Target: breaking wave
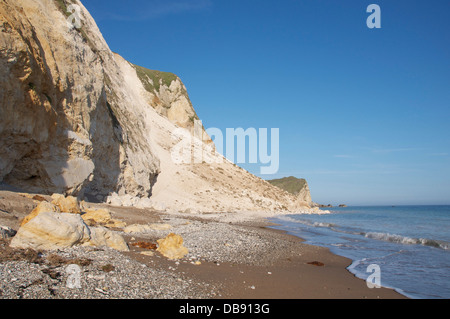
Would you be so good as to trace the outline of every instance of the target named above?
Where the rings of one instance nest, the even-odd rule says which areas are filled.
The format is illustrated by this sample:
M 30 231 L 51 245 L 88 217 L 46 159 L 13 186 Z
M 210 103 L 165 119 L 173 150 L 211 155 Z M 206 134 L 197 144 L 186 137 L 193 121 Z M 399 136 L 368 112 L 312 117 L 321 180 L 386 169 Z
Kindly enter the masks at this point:
M 424 238 L 413 238 L 405 236 L 395 234 L 376 232 L 365 232 L 355 228 L 349 227 L 342 227 L 338 225 L 332 223 L 322 222 L 316 222 L 305 220 L 301 220 L 286 216 L 282 218 L 279 218 L 292 223 L 302 224 L 309 227 L 326 228 L 336 232 L 354 235 L 358 235 L 363 236 L 366 238 L 372 239 L 401 244 L 416 245 L 420 245 L 433 247 L 438 248 L 445 250 L 450 250 L 450 242 Z
M 419 238 L 412 238 L 404 236 L 394 234 L 384 233 L 370 232 L 363 235 L 367 238 L 375 239 L 390 242 L 404 244 L 429 246 L 446 250 L 450 250 L 450 243 L 444 241 L 440 241 L 431 239 Z
M 323 227 L 330 228 L 335 226 L 335 224 L 322 222 L 314 222 L 306 220 L 301 220 L 297 219 L 287 216 L 280 216 L 282 217 L 278 217 L 278 219 L 293 223 L 297 223 L 302 224 L 307 226 L 318 227 Z

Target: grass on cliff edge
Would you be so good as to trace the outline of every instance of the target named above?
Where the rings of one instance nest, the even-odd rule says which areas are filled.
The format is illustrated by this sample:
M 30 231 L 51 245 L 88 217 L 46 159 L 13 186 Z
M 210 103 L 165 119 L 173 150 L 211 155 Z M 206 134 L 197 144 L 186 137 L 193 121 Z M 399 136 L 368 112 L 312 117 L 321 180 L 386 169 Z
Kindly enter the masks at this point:
M 287 177 L 279 179 L 269 180 L 267 180 L 267 182 L 284 190 L 292 194 L 297 195 L 304 188 L 307 183 L 305 179 L 300 179 L 290 176 L 292 177 Z
M 68 11 L 68 9 L 66 3 L 66 1 L 62 0 L 55 0 L 56 4 L 59 8 L 62 13 L 68 17 L 72 14 Z M 73 2 L 71 0 L 69 3 L 73 4 Z
M 138 76 L 141 81 L 144 85 L 145 89 L 150 92 L 159 92 L 161 84 L 165 85 L 170 88 L 170 84 L 177 79 L 176 75 L 172 73 L 153 70 L 148 69 L 137 65 L 133 65 L 136 70 Z M 151 82 L 147 79 L 151 79 Z

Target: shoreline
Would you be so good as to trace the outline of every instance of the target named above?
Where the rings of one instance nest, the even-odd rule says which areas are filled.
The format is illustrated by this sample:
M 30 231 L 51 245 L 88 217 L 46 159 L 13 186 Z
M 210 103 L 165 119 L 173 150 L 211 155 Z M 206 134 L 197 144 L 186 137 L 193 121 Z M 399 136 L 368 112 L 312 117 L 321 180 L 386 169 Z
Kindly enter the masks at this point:
M 206 258 L 201 254 L 202 249 L 194 253 L 202 264 L 194 265 L 190 262 L 175 262 L 168 260 L 159 260 L 165 267 L 171 267 L 180 274 L 187 274 L 199 281 L 207 282 L 218 287 L 220 292 L 213 298 L 220 299 L 399 299 L 409 299 L 393 289 L 383 287 L 379 288 L 369 289 L 364 280 L 357 277 L 347 269 L 353 262 L 351 259 L 332 253 L 328 248 L 306 244 L 304 239 L 282 230 L 270 228 L 277 225 L 267 219 L 273 216 L 264 216 L 257 218 L 234 220 L 228 216 L 221 217 L 215 214 L 207 215 L 196 215 L 159 213 L 165 222 L 172 218 L 185 220 L 189 222 L 202 224 L 199 231 L 207 234 L 207 228 L 212 228 L 218 235 L 228 233 L 249 233 L 250 237 L 257 237 L 263 247 L 270 247 L 267 253 L 261 254 L 265 249 L 254 249 L 251 254 L 253 258 L 242 256 L 236 259 L 232 257 L 217 261 L 219 256 L 213 256 Z M 186 230 L 178 228 L 178 232 L 185 238 L 185 246 L 189 248 L 198 236 L 187 235 Z M 214 245 L 217 251 L 221 251 L 222 245 L 228 246 L 227 240 L 231 240 L 238 236 L 234 235 Z M 244 243 L 236 252 L 242 255 L 250 248 L 248 243 Z M 153 264 L 160 256 L 140 258 L 144 262 Z M 307 264 L 317 262 L 325 265 L 321 266 Z M 137 251 L 141 250 L 132 248 Z
M 275 229 L 269 227 L 266 229 L 283 232 L 288 236 L 293 236 L 300 239 L 300 242 L 304 244 L 309 246 L 322 248 L 326 250 L 325 254 L 330 254 L 338 257 L 344 259 L 343 263 L 347 262 L 348 265 L 344 267 L 345 270 L 351 277 L 363 282 L 366 287 L 366 281 L 362 278 L 359 277 L 355 274 L 351 272 L 349 268 L 356 262 L 349 258 L 339 254 L 332 252 L 329 248 L 311 244 L 306 243 L 306 240 L 300 237 L 283 230 Z M 382 286 L 379 289 L 385 290 L 387 289 L 389 291 L 388 294 L 389 295 L 393 292 L 399 296 L 394 296 L 395 299 L 409 299 L 411 298 L 399 292 L 397 288 Z M 379 288 L 372 288 L 374 289 L 366 288 L 372 291 L 376 292 Z M 392 297 L 388 296 L 389 300 Z M 383 290 L 383 295 L 385 292 Z M 378 300 L 378 295 L 377 298 Z
M 163 299 L 339 299 L 406 299 L 408 298 L 389 288 L 369 289 L 365 281 L 354 276 L 347 268 L 352 263 L 350 259 L 336 255 L 327 248 L 306 244 L 302 238 L 289 234 L 285 231 L 271 228 L 275 224 L 266 219 L 271 213 L 256 213 L 190 214 L 174 212 L 160 212 L 130 207 L 114 207 L 109 205 L 86 203 L 92 208 L 108 208 L 114 218 L 124 221 L 127 225 L 138 224 L 163 224 L 167 227 L 142 233 L 126 233 L 119 229 L 114 230 L 122 235 L 130 248 L 130 252 L 119 252 L 108 248 L 76 247 L 43 254 L 42 262 L 37 264 L 22 260 L 2 261 L 2 248 L 0 244 L 0 269 L 0 291 L 0 300 L 21 297 L 28 299 L 48 298 L 53 299 L 146 299 L 150 298 Z M 0 216 L 0 224 L 17 229 L 21 219 L 27 215 L 35 204 L 33 200 L 18 193 L 1 192 L 0 196 L 3 212 Z M 164 238 L 170 233 L 180 234 L 189 252 L 183 259 L 169 260 L 156 251 L 137 247 L 131 244 L 141 241 L 155 243 L 159 239 Z M 67 278 L 63 265 L 49 266 L 49 257 L 56 254 L 61 258 L 92 259 L 91 265 L 82 266 L 82 291 L 65 288 Z M 106 262 L 113 270 L 109 272 L 101 271 Z M 61 276 L 49 276 L 53 271 Z M 4 244 L 3 252 L 8 250 Z
M 305 243 L 304 239 L 296 235 L 290 234 L 286 231 L 273 228 L 269 225 L 263 228 L 269 232 L 274 232 L 286 238 L 291 237 L 293 241 L 304 247 L 304 251 L 301 256 L 295 256 L 289 261 L 289 265 L 277 264 L 281 266 L 281 276 L 286 276 L 289 282 L 284 285 L 279 285 L 280 278 L 271 281 L 276 285 L 271 286 L 277 288 L 270 291 L 265 291 L 260 294 L 264 297 L 267 293 L 270 299 L 278 299 L 279 295 L 283 299 L 356 299 L 360 298 L 365 299 L 408 299 L 408 298 L 391 288 L 384 287 L 371 289 L 367 287 L 366 282 L 349 271 L 348 268 L 354 262 L 350 259 L 331 252 L 328 248 Z M 305 286 L 305 289 L 298 291 L 294 287 L 301 287 Z M 324 266 L 312 265 L 317 262 L 324 264 Z M 282 292 L 280 291 L 289 287 L 288 292 Z M 301 271 L 301 277 L 297 277 Z
M 358 261 L 355 261 L 350 258 L 340 254 L 331 251 L 331 249 L 327 247 L 318 245 L 311 244 L 307 243 L 307 240 L 294 234 L 291 234 L 287 231 L 280 229 L 275 228 L 271 228 L 271 227 L 275 227 L 279 225 L 279 224 L 272 223 L 273 226 L 267 226 L 267 229 L 270 230 L 278 231 L 284 233 L 289 236 L 293 236 L 300 239 L 300 242 L 305 244 L 306 245 L 327 249 L 330 254 L 343 258 L 347 260 L 348 260 L 348 266 L 345 267 L 345 269 L 349 274 L 355 278 L 365 282 L 365 279 L 358 276 L 350 270 L 351 266 Z M 411 297 L 410 297 L 405 294 L 400 292 L 401 289 L 382 285 L 381 288 L 383 289 L 387 289 L 393 291 L 401 296 L 406 299 L 411 299 Z

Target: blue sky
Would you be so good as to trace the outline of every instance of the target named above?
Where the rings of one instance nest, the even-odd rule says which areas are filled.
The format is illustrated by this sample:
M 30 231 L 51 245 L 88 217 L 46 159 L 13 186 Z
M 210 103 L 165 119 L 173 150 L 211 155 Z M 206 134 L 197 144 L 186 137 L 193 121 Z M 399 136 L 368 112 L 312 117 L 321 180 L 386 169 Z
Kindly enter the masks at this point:
M 280 170 L 275 176 L 261 176 L 258 165 L 243 164 L 244 168 L 266 179 L 293 176 L 307 178 L 314 200 L 323 203 L 359 205 L 450 204 L 450 0 L 423 1 L 337 0 L 283 0 L 279 1 L 251 0 L 143 0 L 125 1 L 86 0 L 82 2 L 92 14 L 111 49 L 133 63 L 152 69 L 175 73 L 184 81 L 196 110 L 206 128 L 280 128 Z M 381 7 L 381 29 L 368 29 L 366 7 L 373 2 Z

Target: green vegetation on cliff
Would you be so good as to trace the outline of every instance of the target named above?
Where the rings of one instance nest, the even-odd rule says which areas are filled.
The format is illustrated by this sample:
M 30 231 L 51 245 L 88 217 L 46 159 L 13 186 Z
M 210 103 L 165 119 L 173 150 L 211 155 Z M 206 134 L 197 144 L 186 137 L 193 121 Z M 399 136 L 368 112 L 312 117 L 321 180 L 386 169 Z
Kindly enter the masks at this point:
M 160 105 L 167 109 L 171 108 L 171 103 L 166 100 L 160 100 L 161 92 L 161 86 L 165 87 L 170 88 L 173 82 L 178 80 L 182 87 L 178 86 L 179 91 L 175 88 L 173 93 L 169 88 L 170 93 L 178 100 L 177 94 L 185 97 L 189 105 L 190 106 L 186 106 L 186 110 L 189 115 L 189 122 L 193 124 L 195 120 L 200 120 L 196 113 L 193 107 L 188 94 L 184 86 L 179 79 L 177 75 L 169 72 L 164 72 L 155 70 L 151 70 L 131 63 L 130 64 L 136 71 L 136 73 L 143 85 L 146 90 L 151 93 L 155 95 L 153 102 L 153 106 Z
M 153 70 L 148 69 L 137 65 L 132 65 L 136 70 L 137 74 L 141 81 L 144 85 L 145 89 L 150 92 L 160 92 L 160 84 L 170 87 L 170 84 L 177 79 L 176 75 L 172 73 Z
M 300 179 L 290 176 L 292 177 L 287 177 L 279 179 L 269 180 L 268 181 L 269 183 L 282 189 L 292 194 L 297 195 L 298 195 L 300 191 L 304 188 L 307 183 L 305 179 Z

